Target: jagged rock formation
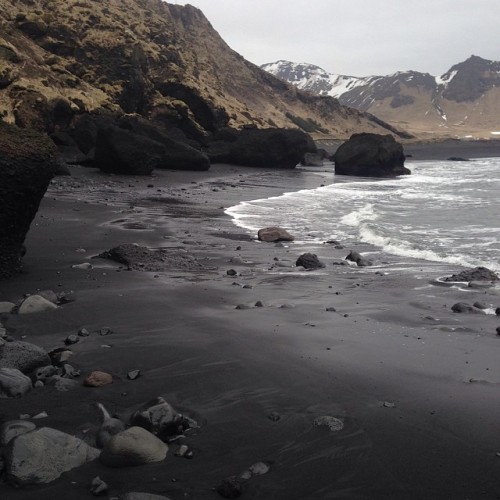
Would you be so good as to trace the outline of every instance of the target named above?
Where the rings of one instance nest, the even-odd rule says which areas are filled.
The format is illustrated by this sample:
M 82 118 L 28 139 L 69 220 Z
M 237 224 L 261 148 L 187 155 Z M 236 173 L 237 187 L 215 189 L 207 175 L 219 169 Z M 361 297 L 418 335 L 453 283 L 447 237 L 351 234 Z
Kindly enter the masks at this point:
M 321 95 L 328 95 L 338 98 L 340 103 L 373 114 L 388 122 L 422 137 L 437 136 L 455 136 L 464 137 L 470 135 L 477 137 L 496 138 L 500 133 L 500 62 L 486 60 L 476 56 L 472 56 L 465 61 L 455 65 L 443 75 L 439 77 L 414 71 L 404 71 L 386 76 L 357 77 L 331 74 L 316 66 L 303 63 L 299 64 L 283 61 L 262 65 L 263 69 L 301 89 Z
M 73 129 L 79 122 L 79 117 L 89 114 L 100 117 L 126 113 L 137 113 L 169 130 L 171 135 L 184 140 L 188 137 L 200 141 L 212 132 L 226 126 L 291 127 L 318 134 L 326 133 L 343 139 L 358 131 L 388 133 L 387 125 L 369 116 L 341 106 L 336 99 L 315 96 L 302 92 L 261 70 L 230 49 L 212 27 L 201 11 L 191 6 L 170 5 L 159 0 L 108 0 L 104 2 L 93 0 L 4 0 L 0 14 L 0 112 L 4 120 L 21 126 L 45 131 L 52 134 Z M 74 136 L 83 136 L 78 126 Z

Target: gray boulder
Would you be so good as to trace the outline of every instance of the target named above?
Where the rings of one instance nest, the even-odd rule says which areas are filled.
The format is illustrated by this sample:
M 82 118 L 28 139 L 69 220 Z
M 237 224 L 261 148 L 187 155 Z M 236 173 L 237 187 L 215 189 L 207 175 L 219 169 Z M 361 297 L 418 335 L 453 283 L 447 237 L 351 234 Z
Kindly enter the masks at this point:
M 146 430 L 141 427 L 134 426 L 111 437 L 106 444 L 100 456 L 101 462 L 111 467 L 122 467 L 140 465 L 157 462 L 164 460 L 168 451 L 168 446 L 158 438 Z
M 0 347 L 0 368 L 15 368 L 24 373 L 28 373 L 32 372 L 38 368 L 52 364 L 49 356 L 45 350 L 38 346 L 27 342 L 19 341 L 15 341 L 13 342 L 9 342 Z
M 99 454 L 99 450 L 89 446 L 80 439 L 51 428 L 44 427 L 40 429 L 20 435 L 11 441 L 5 451 L 6 466 L 8 479 L 17 485 L 23 486 L 48 483 L 58 478 L 62 473 L 71 470 L 97 458 Z
M 358 134 L 353 134 L 350 139 L 341 145 L 337 150 L 334 156 L 335 168 L 335 173 L 341 175 L 372 177 L 393 177 L 401 175 L 406 175 L 412 173 L 404 165 L 405 157 L 402 145 L 396 141 L 392 135 L 383 135 L 368 133 L 360 133 Z
M 36 429 L 36 425 L 34 423 L 27 420 L 13 420 L 7 422 L 3 424 L 0 430 L 0 446 L 4 447 L 13 439 L 20 435 L 30 432 Z
M 458 313 L 476 313 L 485 314 L 482 310 L 475 307 L 467 303 L 461 302 L 454 304 L 451 308 L 453 312 Z
M 0 303 L 0 314 L 3 313 L 11 313 L 14 308 L 15 308 L 15 304 L 11 302 L 3 301 L 1 302 Z
M 0 368 L 0 398 L 4 398 L 19 397 L 24 395 L 32 389 L 31 379 L 15 368 Z

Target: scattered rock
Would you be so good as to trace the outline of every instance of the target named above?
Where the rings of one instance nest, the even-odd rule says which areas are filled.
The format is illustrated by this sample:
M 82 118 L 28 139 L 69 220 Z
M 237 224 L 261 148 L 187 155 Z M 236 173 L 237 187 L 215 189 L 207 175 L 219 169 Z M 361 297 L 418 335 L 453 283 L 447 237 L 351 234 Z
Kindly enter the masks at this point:
M 65 378 L 71 379 L 79 377 L 81 373 L 78 369 L 74 368 L 72 365 L 65 363 L 62 367 L 62 377 Z
M 475 302 L 472 306 L 478 309 L 484 310 L 488 309 L 488 306 L 486 304 L 479 302 Z
M 73 354 L 74 353 L 70 350 L 65 348 L 56 348 L 48 353 L 48 354 L 53 365 L 60 366 L 70 359 L 70 358 Z
M 2 426 L 0 432 L 0 446 L 5 447 L 10 441 L 18 436 L 32 431 L 36 429 L 36 425 L 34 423 L 24 420 L 14 420 L 6 422 Z
M 383 407 L 388 408 L 395 408 L 395 403 L 386 401 L 383 403 Z
M 182 433 L 183 429 L 183 417 L 175 411 L 173 407 L 162 397 L 157 397 L 144 405 L 131 416 L 130 425 L 141 427 L 149 431 L 163 440 L 167 440 L 169 436 L 176 434 Z
M 344 175 L 370 177 L 393 177 L 401 175 L 406 175 L 412 173 L 404 165 L 405 157 L 402 145 L 396 141 L 392 135 L 383 135 L 368 133 L 358 133 L 351 136 L 349 140 L 343 143 L 337 150 L 334 155 L 335 169 L 335 173 L 339 175 Z
M 258 476 L 266 474 L 270 469 L 270 466 L 264 462 L 257 462 L 251 466 L 245 471 L 240 475 L 240 478 L 245 480 L 249 480 L 250 479 L 254 476 Z
M 325 264 L 319 260 L 316 254 L 308 253 L 303 254 L 297 259 L 296 264 L 297 267 L 301 266 L 307 269 L 313 269 L 324 268 Z
M 84 385 L 88 387 L 99 387 L 113 383 L 113 378 L 111 374 L 105 372 L 99 371 L 94 371 L 87 375 L 84 381 Z
M 284 229 L 279 227 L 266 227 L 258 231 L 258 240 L 265 242 L 271 242 L 294 241 L 294 237 Z
M 67 346 L 68 345 L 76 344 L 81 339 L 76 335 L 72 334 L 67 337 L 64 342 Z
M 459 161 L 457 162 L 465 161 L 469 161 L 471 160 L 466 158 L 460 157 L 452 156 L 448 158 L 447 161 Z
M 76 264 L 72 265 L 71 268 L 75 269 L 84 270 L 88 270 L 93 269 L 93 267 L 91 263 L 85 262 L 84 263 Z
M 235 308 L 235 309 L 240 310 L 248 310 L 253 308 L 250 305 L 246 304 L 238 304 Z
M 259 301 L 256 302 L 254 306 L 258 308 L 266 307 L 265 306 L 263 302 L 259 300 Z
M 332 265 L 337 266 L 348 266 L 349 264 L 344 260 L 337 259 L 332 262 Z
M 52 290 L 44 290 L 37 293 L 38 296 L 42 297 L 50 302 L 54 303 L 52 304 L 57 304 L 59 299 L 58 298 L 57 294 Z
M 135 380 L 139 377 L 141 373 L 140 370 L 136 369 L 136 370 L 129 371 L 127 374 L 127 378 L 130 380 Z
M 32 415 L 32 419 L 38 420 L 41 419 L 49 417 L 46 411 L 43 411 L 39 413 L 33 416 Z
M 78 330 L 78 336 L 82 337 L 86 337 L 90 336 L 90 332 L 85 328 L 83 327 Z
M 25 314 L 38 313 L 47 311 L 57 309 L 57 306 L 53 303 L 39 295 L 31 295 L 23 301 L 20 307 L 19 306 L 18 314 Z
M 227 270 L 226 274 L 229 276 L 235 276 L 237 275 L 237 271 L 233 269 L 228 269 L 230 270 Z
M 476 268 L 458 273 L 451 276 L 442 278 L 442 281 L 447 282 L 470 282 L 487 281 L 491 282 L 500 280 L 500 278 L 497 274 L 490 270 L 484 267 L 476 267 Z
M 96 477 L 92 479 L 90 486 L 90 490 L 93 495 L 96 496 L 102 496 L 107 494 L 108 490 L 108 485 L 98 476 L 96 476 Z
M 330 431 L 334 432 L 342 430 L 344 427 L 342 420 L 331 416 L 321 416 L 314 419 L 314 425 L 319 427 L 324 426 L 328 427 Z
M 30 377 L 34 382 L 39 381 L 46 383 L 49 379 L 55 375 L 57 375 L 58 371 L 56 367 L 52 365 L 48 365 L 46 366 L 40 367 L 31 372 Z
M 480 310 L 467 303 L 461 302 L 454 304 L 451 309 L 453 312 L 458 313 L 480 313 L 484 312 Z
M 222 480 L 220 484 L 216 488 L 217 493 L 219 493 L 222 497 L 231 499 L 240 497 L 242 493 L 241 479 L 235 476 L 231 476 Z
M 495 310 L 495 314 L 498 316 L 500 316 L 500 307 L 497 307 Z
M 55 375 L 47 381 L 47 385 L 53 386 L 57 391 L 62 392 L 66 392 L 76 388 L 79 384 L 77 381 L 69 378 L 65 378 L 58 375 Z
M 500 335 L 500 327 L 499 325 L 496 329 L 496 334 L 499 335 Z
M 105 336 L 109 335 L 113 333 L 112 329 L 108 327 L 104 327 L 100 328 L 98 333 L 99 333 L 100 336 Z
M 111 437 L 104 447 L 100 456 L 101 463 L 113 467 L 121 467 L 139 465 L 157 462 L 164 460 L 168 450 L 168 446 L 162 441 L 151 433 L 141 427 L 133 426 Z
M 188 451 L 189 449 L 190 448 L 186 445 L 181 445 L 175 453 L 176 456 L 180 457 L 184 457 Z
M 335 312 L 337 311 L 335 307 L 327 307 L 326 310 L 328 312 Z
M 17 485 L 24 486 L 51 482 L 59 477 L 62 473 L 71 470 L 97 458 L 100 451 L 89 446 L 80 439 L 51 428 L 44 427 L 21 435 L 12 440 L 6 449 L 5 454 L 7 469 L 7 473 L 9 480 Z
M 345 260 L 348 260 L 354 262 L 360 267 L 364 267 L 373 265 L 373 262 L 368 259 L 363 258 L 362 255 L 355 251 L 350 251 L 350 253 L 346 256 Z

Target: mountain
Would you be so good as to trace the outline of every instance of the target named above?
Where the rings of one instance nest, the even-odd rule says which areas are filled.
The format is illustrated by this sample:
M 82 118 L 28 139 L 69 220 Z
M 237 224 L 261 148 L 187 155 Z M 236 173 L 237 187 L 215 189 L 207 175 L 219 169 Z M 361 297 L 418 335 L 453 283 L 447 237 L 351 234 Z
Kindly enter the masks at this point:
M 500 130 L 500 62 L 492 61 L 472 56 L 465 61 L 455 65 L 443 75 L 439 77 L 414 71 L 405 71 L 386 76 L 357 77 L 331 74 L 316 66 L 304 63 L 300 64 L 284 61 L 280 61 L 263 65 L 263 69 L 303 90 L 326 96 L 336 97 L 340 103 L 375 115 L 385 121 L 419 136 L 468 136 L 494 138 Z
M 344 138 L 361 131 L 400 134 L 395 129 L 372 116 L 340 105 L 336 99 L 303 92 L 262 70 L 231 49 L 213 28 L 201 11 L 191 6 L 172 5 L 160 0 L 8 0 L 3 0 L 0 14 L 0 115 L 7 122 L 52 133 L 71 125 L 76 116 L 89 113 L 138 114 L 167 128 L 177 128 L 189 137 L 201 138 L 224 126 L 291 127 L 322 135 Z

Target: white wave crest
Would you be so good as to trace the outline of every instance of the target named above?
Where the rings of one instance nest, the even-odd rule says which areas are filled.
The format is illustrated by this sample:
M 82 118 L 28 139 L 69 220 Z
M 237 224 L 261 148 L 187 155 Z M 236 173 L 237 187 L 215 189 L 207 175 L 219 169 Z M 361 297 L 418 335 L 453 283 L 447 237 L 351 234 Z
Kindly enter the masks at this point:
M 350 226 L 355 227 L 359 226 L 363 223 L 369 221 L 374 221 L 380 216 L 375 212 L 373 204 L 369 203 L 359 209 L 349 213 L 342 217 L 340 220 L 341 223 Z

